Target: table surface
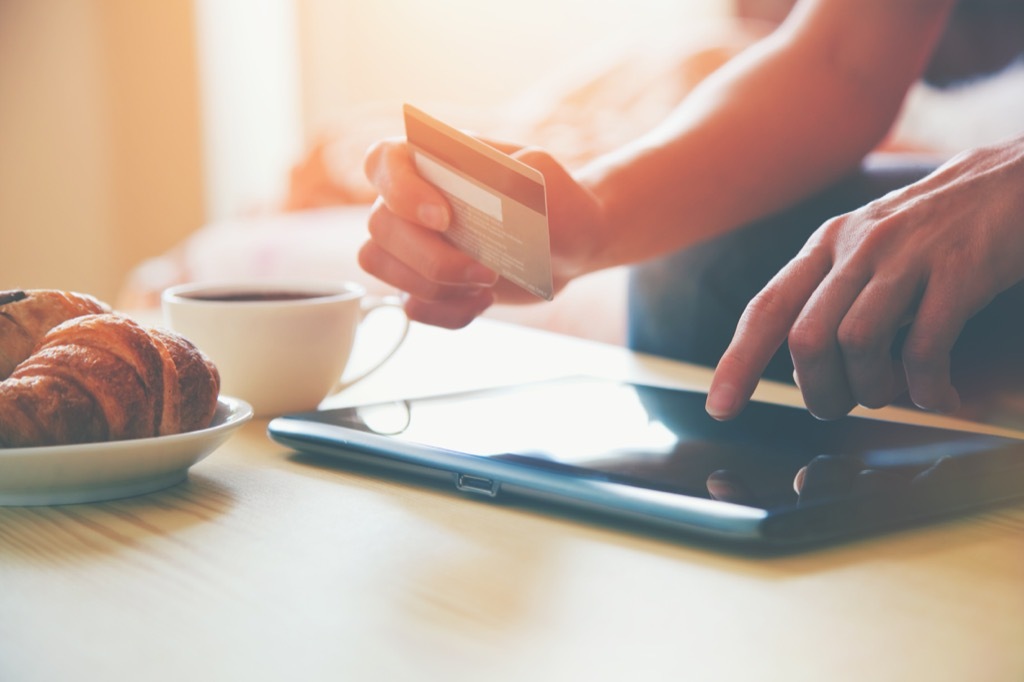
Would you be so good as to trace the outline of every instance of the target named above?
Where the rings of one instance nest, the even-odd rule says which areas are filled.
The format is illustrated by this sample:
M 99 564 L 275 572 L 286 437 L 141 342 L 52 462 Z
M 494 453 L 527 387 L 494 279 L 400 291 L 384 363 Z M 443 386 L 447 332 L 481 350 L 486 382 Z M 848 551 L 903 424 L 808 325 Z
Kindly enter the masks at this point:
M 1024 680 L 1024 505 L 794 555 L 760 558 L 735 555 L 618 527 L 482 501 L 433 488 L 413 486 L 293 453 L 265 437 L 266 420 L 248 423 L 215 453 L 192 468 L 187 482 L 150 495 L 95 504 L 0 508 L 0 680 L 625 680 Z M 481 319 L 458 333 L 415 325 L 407 343 L 387 365 L 333 401 L 348 404 L 575 374 L 590 374 L 688 387 L 706 387 L 707 370 L 629 353 L 623 349 Z M 758 396 L 785 403 L 796 399 L 789 388 L 767 385 Z M 888 410 L 883 415 L 942 424 L 942 418 Z M 359 349 L 373 346 L 370 330 Z

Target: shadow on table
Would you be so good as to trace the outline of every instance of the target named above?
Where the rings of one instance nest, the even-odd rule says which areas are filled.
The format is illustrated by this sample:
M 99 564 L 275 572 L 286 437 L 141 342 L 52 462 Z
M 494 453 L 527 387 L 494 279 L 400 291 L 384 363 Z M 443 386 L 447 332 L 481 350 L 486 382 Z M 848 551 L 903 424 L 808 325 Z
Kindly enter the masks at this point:
M 104 559 L 112 554 L 146 547 L 147 551 L 165 544 L 169 551 L 179 551 L 184 543 L 178 535 L 194 526 L 215 522 L 235 505 L 235 498 L 228 488 L 211 478 L 190 472 L 187 480 L 163 490 L 143 495 L 100 502 L 49 506 L 0 507 L 0 561 L 46 564 L 57 564 L 80 558 Z

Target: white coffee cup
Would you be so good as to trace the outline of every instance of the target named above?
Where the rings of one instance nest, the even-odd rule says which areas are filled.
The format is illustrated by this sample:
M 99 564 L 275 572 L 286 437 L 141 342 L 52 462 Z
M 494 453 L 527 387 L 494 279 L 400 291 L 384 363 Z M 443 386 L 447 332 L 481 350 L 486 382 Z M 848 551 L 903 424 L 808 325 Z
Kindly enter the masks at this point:
M 221 374 L 221 393 L 248 401 L 257 415 L 266 417 L 315 409 L 323 400 L 371 374 L 396 352 L 408 333 L 409 322 L 397 297 L 369 297 L 361 285 L 351 282 L 295 281 L 187 283 L 169 288 L 162 293 L 163 320 L 168 327 L 187 338 L 209 356 Z M 401 327 L 375 364 L 351 377 L 344 376 L 361 322 L 371 312 L 387 307 L 401 310 Z

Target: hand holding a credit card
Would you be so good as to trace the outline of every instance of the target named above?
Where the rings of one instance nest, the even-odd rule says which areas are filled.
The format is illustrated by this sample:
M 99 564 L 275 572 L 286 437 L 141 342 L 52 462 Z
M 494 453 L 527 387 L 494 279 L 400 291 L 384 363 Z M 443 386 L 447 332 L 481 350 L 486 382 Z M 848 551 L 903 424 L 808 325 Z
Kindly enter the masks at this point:
M 596 200 L 547 154 L 487 144 L 408 105 L 404 108 L 407 141 L 383 141 L 369 151 L 366 163 L 367 176 L 381 194 L 369 221 L 371 239 L 360 252 L 360 263 L 367 272 L 408 293 L 407 311 L 412 319 L 454 329 L 468 324 L 494 302 L 526 302 L 549 300 L 569 279 L 586 271 L 582 264 L 596 242 L 590 237 L 601 216 Z

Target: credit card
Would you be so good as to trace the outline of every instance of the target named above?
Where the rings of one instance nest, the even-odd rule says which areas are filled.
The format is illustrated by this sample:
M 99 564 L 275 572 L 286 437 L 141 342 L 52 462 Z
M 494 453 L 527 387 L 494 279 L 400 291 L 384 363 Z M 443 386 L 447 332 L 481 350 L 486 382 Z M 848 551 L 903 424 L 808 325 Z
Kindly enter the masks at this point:
M 403 108 L 407 136 L 419 174 L 442 192 L 451 205 L 452 219 L 444 238 L 459 249 L 515 284 L 543 299 L 552 300 L 553 293 L 548 217 L 544 177 L 539 171 L 407 104 Z

